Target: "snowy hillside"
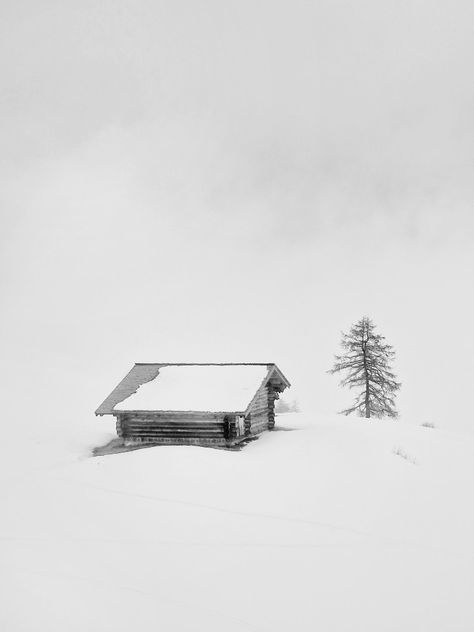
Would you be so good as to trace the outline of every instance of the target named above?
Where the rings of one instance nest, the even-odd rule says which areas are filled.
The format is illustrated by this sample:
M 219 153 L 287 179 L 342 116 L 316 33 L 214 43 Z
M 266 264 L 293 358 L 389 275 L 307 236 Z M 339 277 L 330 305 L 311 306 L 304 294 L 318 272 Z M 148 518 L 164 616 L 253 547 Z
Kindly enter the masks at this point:
M 98 431 L 89 445 L 71 447 L 68 455 L 54 449 L 46 440 L 34 447 L 41 460 L 32 461 L 28 449 L 10 448 L 11 463 L 2 469 L 2 517 L 0 536 L 2 567 L 0 629 L 10 632 L 118 632 L 162 630 L 168 632 L 320 631 L 329 632 L 467 632 L 474 629 L 474 514 L 471 494 L 474 480 L 474 437 L 398 422 L 368 422 L 354 418 L 315 419 L 298 413 L 278 417 L 279 432 L 267 433 L 240 452 L 188 447 L 155 447 L 112 456 L 88 458 L 91 444 L 108 438 Z

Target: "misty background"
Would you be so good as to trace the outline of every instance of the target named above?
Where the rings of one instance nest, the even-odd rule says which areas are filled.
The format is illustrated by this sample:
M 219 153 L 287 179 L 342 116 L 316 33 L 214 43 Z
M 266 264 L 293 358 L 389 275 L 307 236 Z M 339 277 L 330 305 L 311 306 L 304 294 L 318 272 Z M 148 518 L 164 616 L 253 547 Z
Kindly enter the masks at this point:
M 294 385 L 287 398 L 297 398 L 301 408 L 318 416 L 342 409 L 353 396 L 338 389 L 338 378 L 326 374 L 338 349 L 341 331 L 368 314 L 397 352 L 396 372 L 403 386 L 397 404 L 403 418 L 456 428 L 457 419 L 473 423 L 471 399 L 474 364 L 472 276 L 474 268 L 474 165 L 473 5 L 469 2 L 432 0 L 343 2 L 339 1 L 184 1 L 2 2 L 0 28 L 2 86 L 0 103 L 1 297 L 0 327 L 1 373 L 5 443 L 18 432 L 39 437 L 46 425 L 58 434 L 74 432 L 84 440 L 92 424 L 113 428 L 105 419 L 95 420 L 92 412 L 135 362 L 275 361 Z

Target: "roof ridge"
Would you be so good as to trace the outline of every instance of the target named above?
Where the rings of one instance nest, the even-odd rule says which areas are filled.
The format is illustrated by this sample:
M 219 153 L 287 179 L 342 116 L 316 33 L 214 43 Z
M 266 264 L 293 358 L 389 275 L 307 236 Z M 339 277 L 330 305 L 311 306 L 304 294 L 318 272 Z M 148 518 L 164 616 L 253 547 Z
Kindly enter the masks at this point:
M 210 363 L 176 363 L 158 362 L 154 363 L 146 362 L 136 362 L 135 365 L 148 365 L 153 366 L 157 365 L 164 366 L 275 366 L 275 362 L 263 362 L 259 363 L 245 362 L 232 362 Z

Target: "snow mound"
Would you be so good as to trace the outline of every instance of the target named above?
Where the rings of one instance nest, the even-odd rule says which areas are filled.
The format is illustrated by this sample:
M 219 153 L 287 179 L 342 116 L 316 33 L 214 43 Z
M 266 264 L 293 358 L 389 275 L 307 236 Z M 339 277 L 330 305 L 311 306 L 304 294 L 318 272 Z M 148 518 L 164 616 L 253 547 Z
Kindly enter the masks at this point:
M 63 447 L 43 437 L 38 445 L 7 446 L 12 459 L 1 459 L 0 595 L 0 629 L 10 632 L 154 632 L 159 629 L 168 632 L 315 632 L 469 632 L 474 629 L 474 542 L 474 509 L 471 501 L 474 476 L 474 438 L 405 423 L 286 414 L 277 417 L 277 428 L 292 431 L 266 433 L 239 453 L 186 446 L 161 446 L 111 456 L 84 458 L 87 444 L 79 452 L 65 430 Z M 103 442 L 103 423 L 94 425 L 87 435 L 87 441 Z M 38 450 L 43 463 L 33 458 Z

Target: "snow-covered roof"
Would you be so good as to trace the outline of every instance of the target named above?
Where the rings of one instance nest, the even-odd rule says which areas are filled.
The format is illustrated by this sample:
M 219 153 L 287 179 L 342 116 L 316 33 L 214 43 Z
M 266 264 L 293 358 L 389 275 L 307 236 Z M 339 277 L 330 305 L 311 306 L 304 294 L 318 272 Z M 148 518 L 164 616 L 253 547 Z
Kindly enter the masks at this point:
M 96 411 L 97 415 L 110 414 L 117 410 L 203 411 L 224 412 L 244 412 L 263 382 L 275 377 L 286 386 L 290 384 L 274 364 L 261 364 L 136 364 L 129 373 Z

